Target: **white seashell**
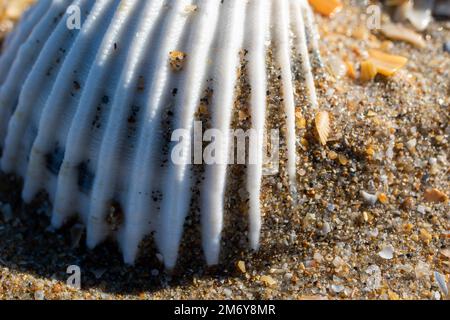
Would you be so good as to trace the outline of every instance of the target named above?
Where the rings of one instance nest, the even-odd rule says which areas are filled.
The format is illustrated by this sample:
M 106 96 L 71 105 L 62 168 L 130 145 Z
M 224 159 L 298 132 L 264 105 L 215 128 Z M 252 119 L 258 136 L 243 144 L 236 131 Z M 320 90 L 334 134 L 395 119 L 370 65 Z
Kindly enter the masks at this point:
M 361 197 L 363 198 L 364 202 L 371 206 L 375 204 L 377 202 L 378 198 L 376 194 L 371 194 L 365 191 L 360 191 Z
M 449 296 L 448 289 L 448 285 L 445 281 L 445 277 L 443 274 L 436 271 L 434 273 L 434 279 L 437 283 L 439 287 L 439 288 L 444 296 L 444 297 L 448 297 Z
M 436 271 L 434 273 L 435 280 L 444 296 L 448 296 L 449 294 L 448 288 L 445 277 L 444 275 Z
M 389 260 L 393 258 L 395 250 L 393 246 L 391 245 L 387 245 L 389 246 L 384 247 L 378 254 L 380 257 L 386 260 Z
M 399 40 L 407 42 L 412 44 L 417 47 L 422 48 L 426 48 L 426 43 L 421 35 L 405 27 L 401 24 L 386 23 L 382 25 L 381 31 L 386 37 L 395 40 Z
M 206 86 L 210 86 L 215 91 L 209 108 L 212 114 L 212 127 L 229 132 L 241 49 L 247 50 L 251 119 L 251 124 L 262 138 L 265 120 L 267 80 L 266 57 L 269 45 L 274 48 L 276 62 L 281 70 L 284 105 L 279 106 L 287 115 L 287 169 L 293 191 L 296 183 L 295 113 L 293 71 L 293 52 L 301 57 L 301 70 L 311 107 L 318 109 L 311 61 L 315 58 L 321 66 L 312 11 L 305 0 L 159 0 L 138 1 L 130 0 L 40 0 L 29 12 L 7 41 L 0 62 L 0 146 L 2 171 L 18 174 L 24 178 L 23 199 L 30 202 L 40 189 L 46 190 L 53 205 L 52 226 L 59 227 L 76 214 L 86 226 L 87 245 L 92 248 L 111 235 L 117 238 L 127 263 L 133 263 L 138 253 L 139 242 L 154 230 L 157 246 L 168 269 L 175 267 L 185 219 L 190 207 L 191 193 L 190 164 L 163 163 L 162 151 L 166 144 L 161 123 L 167 106 L 173 105 L 173 128 L 193 130 L 194 115 Z M 208 265 L 218 263 L 221 237 L 227 166 L 220 164 L 207 165 L 201 193 L 201 211 L 203 247 Z M 252 248 L 258 249 L 261 224 L 260 203 L 262 164 L 248 165 L 249 220 L 249 240 Z M 69 29 L 67 23 L 69 5 L 79 6 L 82 16 L 82 29 Z M 184 58 L 182 70 L 175 72 L 168 63 L 169 53 L 179 50 Z M 161 192 L 163 200 L 153 201 L 151 193 L 156 190 Z M 263 148 L 257 148 L 257 158 L 262 160 Z M 224 151 L 230 142 L 225 138 Z M 179 90 L 174 98 L 173 87 Z M 174 148 L 170 143 L 167 155 Z M 187 156 L 185 151 L 181 159 L 186 160 Z
M 343 291 L 344 291 L 345 287 L 343 285 L 339 285 L 333 284 L 331 285 L 331 289 L 332 289 L 334 293 L 339 293 Z
M 405 2 L 398 7 L 394 18 L 398 21 L 407 20 L 419 31 L 424 31 L 432 20 L 432 15 L 433 9 L 435 5 L 435 0 L 411 0 Z
M 411 23 L 417 30 L 422 31 L 426 29 L 432 19 L 432 12 L 434 5 L 435 0 L 414 0 L 414 5 L 412 9 L 407 13 L 407 18 Z
M 323 224 L 323 226 L 321 230 L 321 233 L 324 235 L 326 235 L 331 232 L 332 229 L 329 223 L 325 221 Z

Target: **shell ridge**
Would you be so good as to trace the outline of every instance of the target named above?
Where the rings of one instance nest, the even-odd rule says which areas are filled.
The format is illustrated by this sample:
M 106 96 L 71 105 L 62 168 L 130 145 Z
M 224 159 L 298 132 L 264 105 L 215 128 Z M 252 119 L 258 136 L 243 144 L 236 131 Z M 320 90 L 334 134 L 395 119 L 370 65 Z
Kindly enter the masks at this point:
M 154 23 L 136 26 L 139 33 L 144 29 L 142 33 L 147 35 L 145 41 L 140 38 L 135 38 L 135 41 L 129 45 L 130 49 L 127 53 L 126 63 L 127 67 L 119 80 L 109 116 L 106 129 L 103 140 L 101 144 L 97 165 L 97 176 L 94 184 L 93 193 L 93 206 L 91 214 L 99 222 L 93 225 L 96 228 L 108 229 L 104 222 L 108 203 L 112 200 L 120 182 L 120 178 L 122 170 L 118 170 L 119 162 L 122 167 L 127 166 L 127 160 L 122 157 L 122 150 L 124 141 L 121 137 L 126 135 L 127 114 L 129 111 L 129 104 L 132 103 L 132 95 L 136 87 L 139 66 L 143 60 L 144 49 L 156 39 L 157 41 L 159 37 L 156 21 L 158 17 L 164 14 L 164 1 L 153 2 L 149 8 L 144 8 L 143 13 L 147 12 L 152 15 L 152 19 L 146 19 Z M 92 246 L 104 239 L 105 234 L 102 231 L 99 238 L 93 238 L 91 244 Z M 126 206 L 125 202 L 126 196 L 118 200 L 122 208 Z M 109 172 L 117 172 L 116 178 L 110 176 Z M 126 221 L 130 219 L 125 209 L 124 216 Z M 152 62 L 150 69 L 154 70 L 154 62 Z
M 98 48 L 101 40 L 94 36 L 109 25 L 111 11 L 117 6 L 117 1 L 97 1 L 91 13 L 75 39 L 72 47 L 58 74 L 48 100 L 42 111 L 41 120 L 38 127 L 38 133 L 31 150 L 27 171 L 27 179 L 25 180 L 23 194 L 26 201 L 30 201 L 41 187 L 56 184 L 56 175 L 51 175 L 45 165 L 45 155 L 57 145 L 65 151 L 67 134 L 71 126 L 73 116 L 79 104 L 80 96 L 80 89 L 84 87 L 86 78 L 92 65 L 93 55 L 87 57 L 79 54 L 89 48 Z M 55 196 L 53 192 L 48 192 L 51 199 Z M 95 17 L 103 12 L 102 19 Z M 91 23 L 92 18 L 97 23 Z
M 18 105 L 10 120 L 6 138 L 6 142 L 2 160 L 2 166 L 6 172 L 17 172 L 21 175 L 25 174 L 27 162 L 27 156 L 35 139 L 33 127 L 38 125 L 43 105 L 45 105 L 56 79 L 55 74 L 58 73 L 66 57 L 65 53 L 70 47 L 70 40 L 73 33 L 67 29 L 65 20 L 61 19 L 54 32 L 50 35 L 23 85 L 22 91 L 19 96 Z M 81 6 L 83 2 L 78 0 L 74 4 Z
M 319 44 L 319 34 L 315 20 L 314 15 L 310 6 L 306 2 L 306 0 L 302 0 L 301 3 L 306 31 L 306 37 L 310 53 L 313 63 L 318 64 L 313 67 L 323 68 L 324 64 L 320 53 Z
M 296 141 L 295 118 L 295 110 L 293 80 L 291 56 L 291 41 L 289 31 L 290 33 L 291 18 L 288 12 L 288 4 L 286 0 L 276 1 L 274 12 L 275 26 L 276 42 L 276 59 L 281 68 L 282 86 L 284 110 L 286 119 L 287 135 L 286 139 L 287 149 L 287 169 L 291 192 L 295 197 L 296 191 Z
M 191 46 L 188 51 L 190 58 L 186 66 L 186 77 L 176 103 L 176 117 L 174 121 L 174 127 L 178 129 L 185 129 L 192 133 L 194 115 L 204 84 L 204 80 L 207 73 L 206 62 L 210 54 L 214 36 L 218 26 L 220 1 L 205 0 L 199 3 L 199 11 L 196 23 L 191 30 Z M 186 218 L 189 199 L 188 195 L 190 180 L 186 171 L 188 165 L 170 163 L 164 180 L 163 197 L 157 231 L 157 244 L 163 256 L 166 268 L 172 269 L 175 265 L 185 217 Z M 172 151 L 172 144 L 170 150 Z
M 127 216 L 123 233 L 123 243 L 124 259 L 126 263 L 134 263 L 137 253 L 139 243 L 148 231 L 140 222 L 145 214 L 150 215 L 150 223 L 154 223 L 156 218 L 155 205 L 151 199 L 150 194 L 157 184 L 155 177 L 158 173 L 159 162 L 155 154 L 159 149 L 160 142 L 157 141 L 161 126 L 159 119 L 161 115 L 164 101 L 163 94 L 170 83 L 170 73 L 167 53 L 180 45 L 184 27 L 188 22 L 188 18 L 181 10 L 194 1 L 188 0 L 176 1 L 169 15 L 164 27 L 166 36 L 161 41 L 161 48 L 158 52 L 152 79 L 147 94 L 147 101 L 151 102 L 146 107 L 141 131 L 138 135 L 138 145 L 137 150 L 145 150 L 135 154 L 132 166 L 132 180 L 136 182 L 131 184 L 126 203 L 125 210 Z M 153 149 L 144 146 L 155 146 Z
M 53 20 L 55 13 L 57 17 L 62 10 L 63 6 L 61 1 L 56 1 L 47 12 L 45 16 L 37 25 L 24 44 L 21 45 L 16 57 L 0 90 L 0 105 L 2 106 L 0 109 L 0 147 L 3 147 L 5 137 L 9 120 L 13 112 L 21 89 L 24 81 L 30 72 L 30 68 L 26 68 L 23 66 L 30 66 L 34 64 L 45 40 L 49 37 L 52 31 Z
M 267 88 L 266 65 L 266 35 L 270 22 L 269 13 L 269 2 L 265 1 L 254 1 L 250 4 L 249 13 L 249 24 L 251 29 L 250 33 L 249 56 L 249 75 L 251 90 L 251 98 L 250 102 L 252 129 L 256 130 L 258 144 L 255 150 L 249 150 L 256 154 L 256 164 L 249 164 L 247 176 L 247 190 L 249 194 L 249 239 L 250 245 L 254 250 L 258 249 L 261 226 L 260 196 L 261 188 L 263 157 L 263 146 L 266 111 L 266 92 Z
M 25 21 L 19 24 L 17 28 L 8 36 L 3 45 L 3 52 L 0 58 L 0 85 L 3 84 L 7 76 L 18 51 L 22 43 L 24 43 L 32 31 L 32 28 L 38 24 L 46 15 L 47 10 L 49 9 L 51 4 L 49 0 L 40 1 L 40 2 L 29 10 L 30 14 Z
M 220 45 L 226 48 L 220 51 L 215 65 L 214 86 L 214 94 L 212 102 L 212 127 L 217 129 L 224 133 L 228 133 L 230 128 L 231 116 L 235 95 L 235 87 L 237 80 L 237 71 L 240 63 L 239 55 L 243 42 L 243 33 L 245 18 L 246 7 L 247 3 L 241 0 L 235 0 L 228 3 L 227 13 L 224 18 L 227 23 L 222 30 L 222 34 L 219 37 Z M 202 211 L 201 215 L 203 247 L 206 260 L 209 265 L 213 265 L 218 263 L 223 222 L 223 207 L 226 178 L 228 152 L 230 143 L 228 134 L 224 134 L 221 140 L 219 160 L 218 164 L 207 165 L 205 169 L 205 180 L 202 195 Z
M 305 78 L 306 86 L 308 92 L 308 96 L 310 104 L 313 109 L 318 109 L 318 102 L 314 80 L 312 70 L 307 42 L 306 37 L 306 29 L 303 14 L 300 7 L 299 3 L 295 3 L 292 10 L 297 18 L 295 21 L 295 31 L 297 35 L 297 45 L 302 62 L 302 72 Z
M 127 98 L 126 94 L 135 88 L 123 87 L 123 79 L 127 77 L 124 67 L 128 65 L 128 60 L 133 52 L 131 50 L 134 37 L 140 26 L 139 19 L 133 19 L 132 16 L 141 14 L 146 3 L 142 1 L 129 1 L 121 3 L 107 32 L 110 36 L 104 43 L 106 50 L 99 56 L 99 63 L 102 67 L 107 56 L 116 72 L 114 79 L 108 79 L 109 86 L 113 88 L 108 110 L 105 114 L 102 132 L 96 160 L 91 163 L 95 170 L 95 177 L 91 193 L 91 202 L 88 215 L 87 238 L 88 246 L 92 248 L 104 240 L 109 235 L 114 235 L 123 217 L 119 217 L 111 226 L 106 222 L 108 213 L 112 210 L 123 210 L 110 208 L 113 202 L 119 205 L 123 205 L 114 197 L 116 185 L 115 177 L 121 175 L 117 163 L 119 153 L 113 152 L 116 146 L 120 145 L 121 141 L 114 132 L 118 130 L 120 125 L 120 113 L 117 109 L 124 106 Z M 109 47 L 112 51 L 116 46 L 120 46 L 116 55 L 107 53 Z M 110 214 L 123 215 L 123 212 L 114 212 Z
M 53 219 L 54 225 L 60 225 L 65 216 L 71 216 L 79 201 L 75 199 L 85 197 L 83 192 L 88 192 L 80 189 L 80 175 L 82 166 L 87 169 L 97 163 L 98 150 L 101 144 L 103 131 L 102 120 L 106 117 L 110 107 L 109 97 L 104 88 L 109 84 L 118 81 L 117 77 L 111 77 L 109 68 L 112 67 L 114 75 L 121 67 L 121 63 L 115 63 L 121 53 L 116 56 L 115 51 L 120 33 L 112 32 L 102 43 L 98 54 L 86 80 L 85 90 L 80 99 L 79 105 L 73 119 L 73 124 L 69 131 L 66 144 L 71 147 L 67 149 L 58 179 L 58 188 Z M 87 225 L 87 217 L 90 206 L 86 205 L 80 209 Z M 120 28 L 122 25 L 112 21 L 108 28 Z M 94 179 L 93 173 L 89 173 L 90 181 Z M 113 14 L 121 14 L 117 10 Z M 127 47 L 125 42 L 122 47 Z M 122 32 L 126 29 L 121 28 Z

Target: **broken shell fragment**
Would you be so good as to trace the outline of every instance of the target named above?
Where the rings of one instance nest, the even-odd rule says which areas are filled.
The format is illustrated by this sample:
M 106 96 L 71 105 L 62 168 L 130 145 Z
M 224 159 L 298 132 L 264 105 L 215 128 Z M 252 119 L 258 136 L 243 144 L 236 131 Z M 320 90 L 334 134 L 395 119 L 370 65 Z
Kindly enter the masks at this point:
M 377 203 L 378 198 L 376 194 L 371 194 L 365 191 L 361 191 L 360 193 L 362 198 L 363 198 L 364 202 L 368 204 L 369 205 L 375 205 L 376 201 Z
M 296 91 L 304 91 L 304 100 L 314 109 L 318 108 L 313 70 L 322 66 L 313 14 L 306 0 L 229 0 L 159 0 L 145 1 L 123 0 L 39 0 L 7 40 L 0 61 L 0 132 L 1 168 L 4 172 L 16 174 L 24 178 L 23 198 L 28 203 L 42 190 L 46 190 L 53 205 L 52 226 L 60 227 L 75 216 L 86 226 L 86 240 L 88 247 L 93 248 L 109 237 L 118 241 L 126 263 L 133 263 L 137 257 L 140 243 L 147 235 L 154 234 L 156 245 L 167 269 L 175 268 L 186 217 L 191 209 L 193 168 L 185 151 L 176 163 L 170 158 L 176 147 L 169 136 L 174 128 L 191 133 L 199 105 L 205 92 L 211 92 L 207 109 L 212 127 L 222 132 L 229 132 L 240 74 L 244 51 L 247 71 L 250 126 L 263 141 L 266 114 L 268 85 L 268 69 L 280 69 L 281 112 L 286 116 L 287 169 L 291 190 L 295 190 L 297 169 L 296 128 Z M 205 172 L 198 192 L 201 209 L 202 243 L 207 263 L 211 265 L 219 262 L 224 213 L 227 164 L 205 164 Z M 258 249 L 261 225 L 260 193 L 263 170 L 262 160 L 247 166 L 247 189 L 249 196 L 249 241 L 252 249 Z M 81 29 L 67 27 L 67 9 L 72 5 L 78 6 L 85 15 Z M 305 90 L 297 90 L 293 72 L 300 72 Z M 257 146 L 256 159 L 263 159 L 263 146 Z M 230 141 L 226 134 L 223 147 L 226 151 Z M 332 9 L 333 13 L 340 3 L 333 1 Z M 322 139 L 326 142 L 327 130 L 322 130 Z
M 322 145 L 326 145 L 330 132 L 330 117 L 328 112 L 324 111 L 319 111 L 321 112 L 318 112 L 315 118 L 315 124 L 316 128 L 320 141 Z
M 369 60 L 376 68 L 377 72 L 385 76 L 391 76 L 395 73 L 401 68 L 406 65 L 408 59 L 404 57 L 396 55 L 392 55 L 385 53 L 381 51 L 372 49 L 373 50 L 369 50 L 369 56 L 370 56 Z
M 341 0 L 309 0 L 309 2 L 314 9 L 319 13 L 325 16 L 332 16 L 341 10 L 343 7 Z
M 435 0 L 414 0 L 413 4 L 406 13 L 406 17 L 417 30 L 422 31 L 426 29 L 432 19 L 432 12 L 434 5 Z
M 425 30 L 431 21 L 433 15 L 431 15 L 435 0 L 407 0 L 400 3 L 391 4 L 397 6 L 394 16 L 395 20 L 399 22 L 405 21 L 409 21 L 413 26 L 416 30 L 421 31 Z
M 392 40 L 398 40 L 407 42 L 417 47 L 422 48 L 426 47 L 425 41 L 421 35 L 399 24 L 387 23 L 382 26 L 381 31 L 386 37 Z
M 436 271 L 435 270 L 434 275 L 435 280 L 444 296 L 445 297 L 449 296 L 449 292 L 447 283 L 444 275 Z
M 448 196 L 440 190 L 434 188 L 432 189 L 425 190 L 424 197 L 427 202 L 437 202 L 435 203 L 442 202 L 447 202 L 448 200 Z
M 393 258 L 394 256 L 394 251 L 395 251 L 393 246 L 391 245 L 390 245 L 383 247 L 383 248 L 378 254 L 382 259 L 389 260 Z
M 361 64 L 361 72 L 360 77 L 361 81 L 366 82 L 374 79 L 377 74 L 377 69 L 375 65 L 371 59 L 364 61 Z
M 409 21 L 414 28 L 419 31 L 425 30 L 428 26 L 432 19 L 432 15 L 438 18 L 450 18 L 450 2 L 447 0 L 393 0 L 391 1 L 386 1 L 387 6 L 396 6 L 394 15 L 394 19 L 399 22 Z

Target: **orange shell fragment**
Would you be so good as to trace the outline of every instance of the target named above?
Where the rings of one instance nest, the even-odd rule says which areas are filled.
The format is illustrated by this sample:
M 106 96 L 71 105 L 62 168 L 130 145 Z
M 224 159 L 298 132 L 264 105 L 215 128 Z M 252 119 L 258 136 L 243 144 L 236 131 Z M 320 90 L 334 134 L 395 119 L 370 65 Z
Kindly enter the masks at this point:
M 375 78 L 375 77 L 377 73 L 377 69 L 375 65 L 371 59 L 364 61 L 361 64 L 361 73 L 360 77 L 362 81 L 369 81 Z
M 373 50 L 369 50 L 370 61 L 376 66 L 377 72 L 385 76 L 391 76 L 401 68 L 406 65 L 408 59 L 404 57 L 395 55 L 391 55 L 378 50 Z
M 427 202 L 447 202 L 448 200 L 448 196 L 439 190 L 434 188 L 432 189 L 425 190 L 424 197 Z
M 341 0 L 309 0 L 309 2 L 314 9 L 319 13 L 325 16 L 331 16 L 335 14 L 340 11 L 343 7 Z

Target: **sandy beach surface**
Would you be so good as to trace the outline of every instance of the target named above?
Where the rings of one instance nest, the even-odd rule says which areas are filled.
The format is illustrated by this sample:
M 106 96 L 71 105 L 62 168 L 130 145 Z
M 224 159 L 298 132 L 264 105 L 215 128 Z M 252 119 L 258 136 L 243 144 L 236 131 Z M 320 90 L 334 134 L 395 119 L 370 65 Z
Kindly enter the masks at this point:
M 143 243 L 142 254 L 135 266 L 124 266 L 120 252 L 114 242 L 108 242 L 93 250 L 85 248 L 83 228 L 74 222 L 58 231 L 49 227 L 50 206 L 42 198 L 27 206 L 20 201 L 20 179 L 1 173 L 0 180 L 0 299 L 446 299 L 435 278 L 440 275 L 448 282 L 450 278 L 450 247 L 449 243 L 450 149 L 450 53 L 444 51 L 443 44 L 450 39 L 450 21 L 433 21 L 423 34 L 426 44 L 425 48 L 417 48 L 405 42 L 388 40 L 377 30 L 368 30 L 365 13 L 368 3 L 346 0 L 344 9 L 332 18 L 317 15 L 321 44 L 321 53 L 328 71 L 318 83 L 321 107 L 331 115 L 332 131 L 325 147 L 312 135 L 314 116 L 305 111 L 300 128 L 298 153 L 299 201 L 295 206 L 289 195 L 286 173 L 281 168 L 279 175 L 264 177 L 262 197 L 264 220 L 260 252 L 250 252 L 247 248 L 245 217 L 247 196 L 242 194 L 242 167 L 231 167 L 221 264 L 213 268 L 205 268 L 200 242 L 198 213 L 193 212 L 186 222 L 186 232 L 177 269 L 171 274 L 166 273 L 156 253 L 151 238 Z M 408 58 L 407 64 L 391 77 L 377 76 L 373 81 L 363 82 L 340 70 L 345 63 L 357 67 L 372 47 Z M 67 268 L 72 265 L 79 266 L 81 273 L 81 289 L 67 285 Z M 269 123 L 278 123 L 275 95 L 269 106 Z M 239 124 L 242 113 L 237 112 L 235 126 Z M 382 22 L 390 19 L 384 12 Z M 276 79 L 276 69 L 271 75 Z

